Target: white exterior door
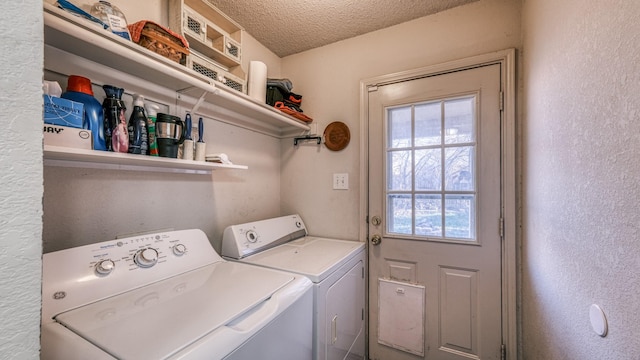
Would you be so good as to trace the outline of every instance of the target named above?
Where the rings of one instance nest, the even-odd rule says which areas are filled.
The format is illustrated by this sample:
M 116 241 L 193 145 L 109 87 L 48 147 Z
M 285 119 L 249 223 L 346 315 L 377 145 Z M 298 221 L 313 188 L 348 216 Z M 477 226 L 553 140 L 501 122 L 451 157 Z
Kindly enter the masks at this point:
M 501 64 L 495 64 L 373 87 L 369 89 L 368 107 L 369 181 L 369 357 L 376 360 L 431 359 L 500 359 L 503 336 L 502 332 L 501 231 L 502 222 L 501 175 Z

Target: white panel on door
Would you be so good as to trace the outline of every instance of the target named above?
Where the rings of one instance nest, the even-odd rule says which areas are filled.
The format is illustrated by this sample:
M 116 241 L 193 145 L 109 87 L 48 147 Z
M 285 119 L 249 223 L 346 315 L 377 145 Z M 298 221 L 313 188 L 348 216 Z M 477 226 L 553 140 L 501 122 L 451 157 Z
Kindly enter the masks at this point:
M 379 305 L 378 338 L 378 343 L 423 357 L 424 353 L 425 287 L 423 286 L 382 279 L 378 279 L 379 285 L 378 301 Z
M 478 318 L 477 313 L 477 271 L 442 267 L 440 272 L 440 348 L 445 351 L 460 352 L 473 355 L 477 355 Z
M 386 277 L 392 280 L 400 281 L 401 282 L 416 283 L 416 263 L 414 262 L 385 259 L 389 269 L 388 273 Z

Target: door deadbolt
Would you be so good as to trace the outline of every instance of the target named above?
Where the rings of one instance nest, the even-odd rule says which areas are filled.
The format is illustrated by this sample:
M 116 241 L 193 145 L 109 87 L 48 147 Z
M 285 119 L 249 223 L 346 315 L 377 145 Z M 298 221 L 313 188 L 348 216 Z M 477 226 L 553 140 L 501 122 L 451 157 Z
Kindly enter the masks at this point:
M 378 245 L 381 243 L 382 239 L 380 235 L 377 234 L 372 236 L 371 241 L 372 244 L 377 246 Z
M 381 218 L 378 216 L 373 216 L 371 220 L 371 223 L 375 226 L 379 226 L 381 223 Z

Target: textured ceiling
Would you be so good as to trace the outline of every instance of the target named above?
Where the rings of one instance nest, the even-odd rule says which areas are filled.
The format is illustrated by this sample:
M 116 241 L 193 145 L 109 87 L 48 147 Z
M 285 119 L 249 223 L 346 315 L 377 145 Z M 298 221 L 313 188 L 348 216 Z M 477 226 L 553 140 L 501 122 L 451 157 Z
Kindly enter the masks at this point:
M 262 44 L 281 57 L 297 53 L 370 32 L 479 0 L 207 0 L 212 4 L 233 19 Z

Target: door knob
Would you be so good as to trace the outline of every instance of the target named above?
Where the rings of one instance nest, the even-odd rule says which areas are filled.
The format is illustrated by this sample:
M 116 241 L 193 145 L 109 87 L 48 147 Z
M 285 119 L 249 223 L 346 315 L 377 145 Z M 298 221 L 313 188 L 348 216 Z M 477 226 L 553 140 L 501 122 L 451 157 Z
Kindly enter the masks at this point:
M 380 235 L 377 234 L 372 236 L 371 241 L 372 244 L 377 246 L 378 245 L 381 243 L 382 239 Z
M 381 223 L 381 218 L 378 216 L 373 216 L 371 221 L 374 226 L 379 226 Z

